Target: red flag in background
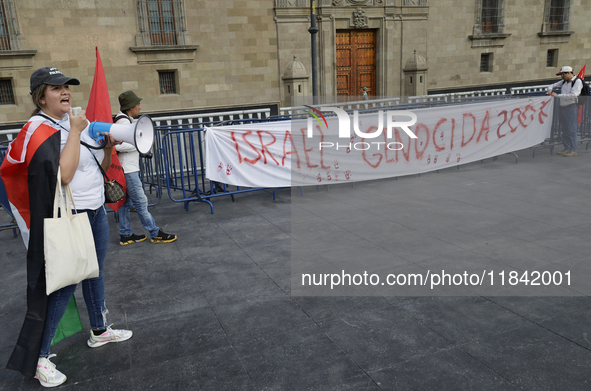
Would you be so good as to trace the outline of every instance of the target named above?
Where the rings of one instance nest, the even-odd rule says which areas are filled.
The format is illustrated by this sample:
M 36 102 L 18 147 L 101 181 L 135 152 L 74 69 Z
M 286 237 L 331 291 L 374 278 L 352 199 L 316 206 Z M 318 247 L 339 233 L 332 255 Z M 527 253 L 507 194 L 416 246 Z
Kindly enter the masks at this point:
M 96 121 L 112 123 L 112 115 L 110 101 L 107 84 L 101 59 L 99 54 L 98 47 L 96 47 L 96 62 L 94 78 L 86 111 L 86 117 L 91 122 Z M 111 159 L 111 165 L 106 173 L 110 180 L 114 179 L 122 185 L 126 189 L 124 173 L 114 147 Z M 125 202 L 125 198 L 117 203 L 107 204 L 113 211 L 118 211 L 119 207 Z
M 577 77 L 583 79 L 584 79 L 585 75 L 586 63 L 579 73 Z
M 577 77 L 580 78 L 583 83 L 585 82 L 584 79 L 585 75 L 586 63 L 579 73 Z M 583 108 L 583 107 L 584 106 L 579 106 L 578 118 L 578 122 L 579 126 L 582 122 Z M 589 99 L 588 97 L 584 99 Z

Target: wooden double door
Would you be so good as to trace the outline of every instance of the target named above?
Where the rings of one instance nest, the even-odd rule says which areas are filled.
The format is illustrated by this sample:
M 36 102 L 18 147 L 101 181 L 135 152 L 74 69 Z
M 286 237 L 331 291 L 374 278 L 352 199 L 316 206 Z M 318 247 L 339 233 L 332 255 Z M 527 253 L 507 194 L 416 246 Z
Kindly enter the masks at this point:
M 336 37 L 337 73 L 337 95 L 343 100 L 347 100 L 347 97 L 361 97 L 363 92 L 363 87 L 367 87 L 370 98 L 376 95 L 376 30 L 337 30 Z

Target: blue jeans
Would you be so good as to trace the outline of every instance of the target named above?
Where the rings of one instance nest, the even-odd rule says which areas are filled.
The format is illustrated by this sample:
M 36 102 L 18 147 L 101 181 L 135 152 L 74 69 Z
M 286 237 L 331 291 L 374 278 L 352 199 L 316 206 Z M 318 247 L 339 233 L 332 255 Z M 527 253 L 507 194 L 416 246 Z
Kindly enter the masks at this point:
M 109 239 L 109 227 L 107 215 L 103 205 L 99 209 L 93 210 L 78 210 L 77 213 L 87 213 L 92 227 L 96 250 L 99 268 L 99 276 L 95 278 L 89 279 L 82 281 L 83 294 L 89 317 L 91 328 L 97 330 L 106 328 L 106 318 L 107 310 L 105 304 L 105 287 L 103 273 L 104 264 L 107 252 Z M 65 311 L 71 297 L 76 289 L 77 283 L 60 289 L 50 294 L 44 332 L 40 354 L 40 357 L 47 357 L 49 354 L 51 342 L 56 332 L 59 323 Z
M 120 234 L 122 236 L 130 236 L 134 233 L 131 228 L 130 215 L 130 209 L 133 204 L 144 228 L 149 231 L 151 237 L 155 237 L 158 233 L 160 229 L 155 223 L 154 219 L 148 210 L 148 201 L 144 191 L 143 185 L 139 177 L 139 172 L 125 173 L 125 178 L 127 189 L 127 198 L 124 204 L 118 210 Z
M 563 107 L 560 107 L 560 112 L 562 123 L 562 128 L 563 140 L 564 148 L 567 150 L 577 152 L 577 140 L 578 118 L 578 106 L 575 104 L 572 105 Z

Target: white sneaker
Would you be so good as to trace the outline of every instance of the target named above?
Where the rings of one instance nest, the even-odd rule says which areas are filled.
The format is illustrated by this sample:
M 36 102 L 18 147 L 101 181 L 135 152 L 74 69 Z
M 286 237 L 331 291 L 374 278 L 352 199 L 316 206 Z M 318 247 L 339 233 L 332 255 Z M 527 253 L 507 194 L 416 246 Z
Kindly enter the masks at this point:
M 65 375 L 56 369 L 56 365 L 52 363 L 49 359 L 55 356 L 55 354 L 50 354 L 47 358 L 43 357 L 38 360 L 37 368 L 35 378 L 39 380 L 41 385 L 49 388 L 58 386 L 64 383 L 68 379 Z
M 133 334 L 133 332 L 129 330 L 119 330 L 113 329 L 109 325 L 106 330 L 103 334 L 96 336 L 91 329 L 90 332 L 90 337 L 87 343 L 89 347 L 93 348 L 101 346 L 111 342 L 120 342 L 125 341 L 131 338 Z

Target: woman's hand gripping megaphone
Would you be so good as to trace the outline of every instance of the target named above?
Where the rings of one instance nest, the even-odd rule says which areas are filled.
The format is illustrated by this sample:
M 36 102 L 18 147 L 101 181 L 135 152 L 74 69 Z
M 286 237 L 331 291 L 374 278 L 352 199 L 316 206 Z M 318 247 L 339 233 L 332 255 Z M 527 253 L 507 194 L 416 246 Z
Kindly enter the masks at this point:
M 94 139 L 102 148 L 112 148 L 113 146 L 121 144 L 124 141 L 119 141 L 115 140 L 114 136 L 110 133 L 109 129 L 114 124 L 110 123 L 98 122 L 97 121 L 90 123 L 92 122 L 87 121 L 88 131 L 90 137 Z
M 105 136 L 106 143 L 105 148 L 111 148 L 115 146 L 115 145 L 119 145 L 122 144 L 123 141 L 116 141 L 111 133 L 103 133 L 104 138 Z

